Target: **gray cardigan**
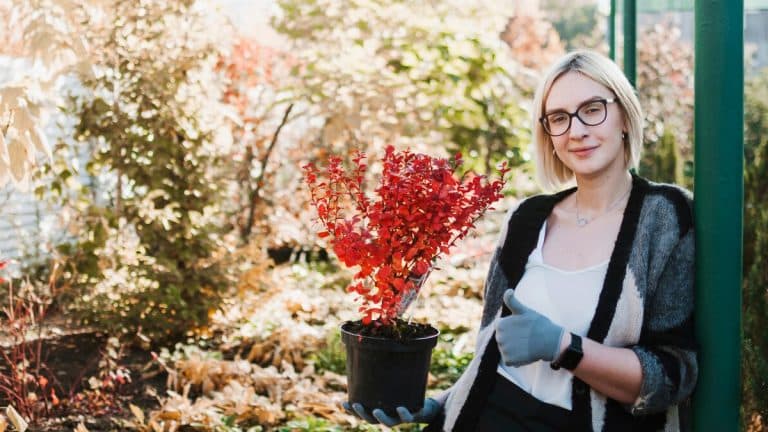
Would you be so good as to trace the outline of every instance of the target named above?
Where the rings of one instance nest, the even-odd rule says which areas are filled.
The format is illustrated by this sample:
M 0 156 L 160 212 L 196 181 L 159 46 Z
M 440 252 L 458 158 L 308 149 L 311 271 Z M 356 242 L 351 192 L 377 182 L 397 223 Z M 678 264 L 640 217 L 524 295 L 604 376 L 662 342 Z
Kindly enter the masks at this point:
M 691 193 L 675 186 L 654 183 L 633 175 L 633 187 L 609 264 L 605 280 L 588 334 L 589 338 L 607 345 L 632 349 L 639 358 L 643 374 L 640 395 L 632 405 L 622 404 L 595 391 L 577 377 L 573 378 L 572 404 L 577 423 L 572 430 L 587 431 L 689 431 L 689 399 L 697 379 L 696 345 L 693 332 L 694 278 L 694 237 Z M 495 321 L 509 313 L 502 301 L 502 294 L 507 288 L 516 286 L 522 276 L 530 252 L 534 249 L 540 228 L 557 202 L 574 192 L 574 188 L 552 195 L 540 195 L 527 199 L 511 212 L 491 263 L 485 286 L 485 303 L 474 359 L 453 387 L 440 398 L 445 407 L 441 417 L 427 427 L 426 431 L 472 431 L 493 387 L 500 358 L 495 338 Z

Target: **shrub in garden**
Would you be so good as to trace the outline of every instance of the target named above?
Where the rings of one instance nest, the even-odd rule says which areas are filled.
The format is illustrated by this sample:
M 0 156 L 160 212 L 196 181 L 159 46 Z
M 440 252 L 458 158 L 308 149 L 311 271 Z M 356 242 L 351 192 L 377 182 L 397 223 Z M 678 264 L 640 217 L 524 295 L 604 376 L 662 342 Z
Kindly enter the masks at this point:
M 758 412 L 764 420 L 768 418 L 768 334 L 765 330 L 768 325 L 768 269 L 765 264 L 768 260 L 768 200 L 768 123 L 768 69 L 747 81 L 745 93 L 745 166 L 744 187 L 745 197 L 744 220 L 744 275 L 742 291 L 743 315 L 743 358 L 742 370 L 744 387 L 743 420 L 747 425 L 753 412 Z
M 454 384 L 468 366 L 474 356 L 473 353 L 461 353 L 455 354 L 450 349 L 444 348 L 437 348 L 433 353 L 430 370 L 438 380 L 437 388 L 444 389 L 448 388 Z
M 217 24 L 191 1 L 146 1 L 140 9 L 133 1 L 118 1 L 101 22 L 89 29 L 88 39 L 97 49 L 92 49 L 94 74 L 80 76 L 85 90 L 74 97 L 71 110 L 78 120 L 73 135 L 80 146 L 92 149 L 86 169 L 95 183 L 90 198 L 77 209 L 80 219 L 74 243 L 62 245 L 58 250 L 68 258 L 61 281 L 78 290 L 77 308 L 88 321 L 120 332 L 140 332 L 155 339 L 176 338 L 207 323 L 228 284 L 224 268 L 215 254 L 222 249 L 220 209 L 222 156 L 231 142 L 227 138 L 228 126 L 220 103 L 221 91 L 214 68 L 221 43 L 206 29 Z
M 504 5 L 487 2 L 481 5 L 455 0 L 435 2 L 394 2 L 383 0 L 364 2 L 349 2 L 341 0 L 282 0 L 277 2 L 282 10 L 275 27 L 291 42 L 291 51 L 300 66 L 295 68 L 297 87 L 322 127 L 317 136 L 321 153 L 328 148 L 341 150 L 348 142 L 371 152 L 381 150 L 386 142 L 421 151 L 427 147 L 442 148 L 465 155 L 467 166 L 479 172 L 488 173 L 502 160 L 508 160 L 511 167 L 525 164 L 524 146 L 530 135 L 528 113 L 525 105 L 535 84 L 534 74 L 511 57 L 508 47 L 499 37 L 506 23 Z
M 318 372 L 328 371 L 339 374 L 344 374 L 346 365 L 346 356 L 339 332 L 335 330 L 327 336 L 324 346 L 311 355 L 310 358 Z
M 638 44 L 638 57 L 637 86 L 640 99 L 645 113 L 644 146 L 639 168 L 640 174 L 657 181 L 673 182 L 689 188 L 693 186 L 693 51 L 691 44 L 680 39 L 680 29 L 669 23 L 655 25 L 644 30 Z
M 607 51 L 605 40 L 606 27 L 605 23 L 606 15 L 596 3 L 574 5 L 570 0 L 543 0 L 542 5 L 543 11 L 552 24 L 567 50 L 581 49 L 586 47 L 602 51 Z
M 12 283 L 0 278 L 0 285 L 8 285 L 1 290 L 3 303 L 0 307 L 0 334 L 6 341 L 10 342 L 10 346 L 0 345 L 0 405 L 10 406 L 27 421 L 33 421 L 41 417 L 48 416 L 59 404 L 62 391 L 55 381 L 55 377 L 43 359 L 43 349 L 42 326 L 48 307 L 48 301 L 40 298 L 29 292 L 21 296 Z M 1 262 L 0 269 L 4 268 L 6 263 Z
M 281 93 L 287 85 L 291 60 L 288 54 L 241 36 L 235 40 L 230 51 L 221 54 L 216 67 L 226 82 L 223 98 L 236 112 L 241 121 L 233 129 L 233 136 L 236 143 L 231 150 L 230 159 L 233 164 L 228 194 L 231 198 L 227 211 L 232 214 L 231 223 L 239 233 L 242 245 L 254 242 L 262 246 L 268 244 L 267 239 L 250 236 L 254 232 L 269 238 L 276 223 L 270 223 L 269 216 L 277 212 L 286 204 L 280 194 L 293 195 L 289 184 L 284 178 L 297 176 L 290 163 L 286 163 L 290 158 L 290 147 L 296 146 L 297 142 L 286 142 L 281 133 L 290 120 L 294 105 Z

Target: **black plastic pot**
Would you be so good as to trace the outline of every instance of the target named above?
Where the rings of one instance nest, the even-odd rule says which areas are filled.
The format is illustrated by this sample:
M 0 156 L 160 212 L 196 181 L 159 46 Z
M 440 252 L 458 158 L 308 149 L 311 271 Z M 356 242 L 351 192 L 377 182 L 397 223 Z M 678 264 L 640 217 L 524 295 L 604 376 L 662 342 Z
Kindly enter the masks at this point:
M 429 327 L 433 334 L 420 338 L 400 342 L 392 339 L 364 336 L 349 331 L 347 323 L 341 326 L 341 339 L 346 346 L 347 359 L 346 363 L 348 383 L 348 398 L 350 403 L 359 403 L 369 410 L 380 408 L 390 415 L 396 415 L 396 407 L 403 406 L 414 412 L 420 410 L 424 401 L 432 349 L 436 346 L 439 330 Z

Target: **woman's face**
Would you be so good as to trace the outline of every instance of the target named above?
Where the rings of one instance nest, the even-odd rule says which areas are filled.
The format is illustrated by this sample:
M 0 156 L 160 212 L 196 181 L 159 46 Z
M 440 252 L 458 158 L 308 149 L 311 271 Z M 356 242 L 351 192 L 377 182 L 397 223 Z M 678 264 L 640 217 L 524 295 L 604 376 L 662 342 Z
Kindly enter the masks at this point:
M 606 110 L 606 117 L 602 123 L 592 126 L 586 125 L 576 116 L 571 117 L 571 126 L 565 134 L 551 137 L 557 157 L 572 171 L 577 178 L 592 178 L 607 174 L 616 174 L 626 169 L 622 136 L 625 129 L 622 111 L 617 102 L 602 104 L 598 100 L 615 100 L 615 96 L 608 88 L 577 72 L 567 72 L 554 82 L 545 103 L 544 112 L 552 120 L 550 128 L 554 129 L 557 122 L 568 122 L 568 115 L 551 115 L 558 112 L 573 113 L 579 110 L 579 115 L 589 123 L 594 123 L 600 119 L 600 109 L 604 106 Z

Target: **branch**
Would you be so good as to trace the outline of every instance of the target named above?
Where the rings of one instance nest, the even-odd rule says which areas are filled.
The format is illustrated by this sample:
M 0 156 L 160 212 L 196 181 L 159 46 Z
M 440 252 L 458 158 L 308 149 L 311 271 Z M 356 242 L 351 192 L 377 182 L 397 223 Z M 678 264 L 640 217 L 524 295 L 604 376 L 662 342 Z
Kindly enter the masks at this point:
M 276 130 L 268 147 L 261 161 L 261 170 L 255 181 L 255 186 L 252 190 L 249 197 L 249 207 L 248 220 L 241 233 L 241 238 L 245 243 L 251 234 L 254 222 L 257 202 L 268 162 L 283 126 L 287 123 L 288 117 L 294 106 L 292 102 L 287 108 L 279 125 Z

